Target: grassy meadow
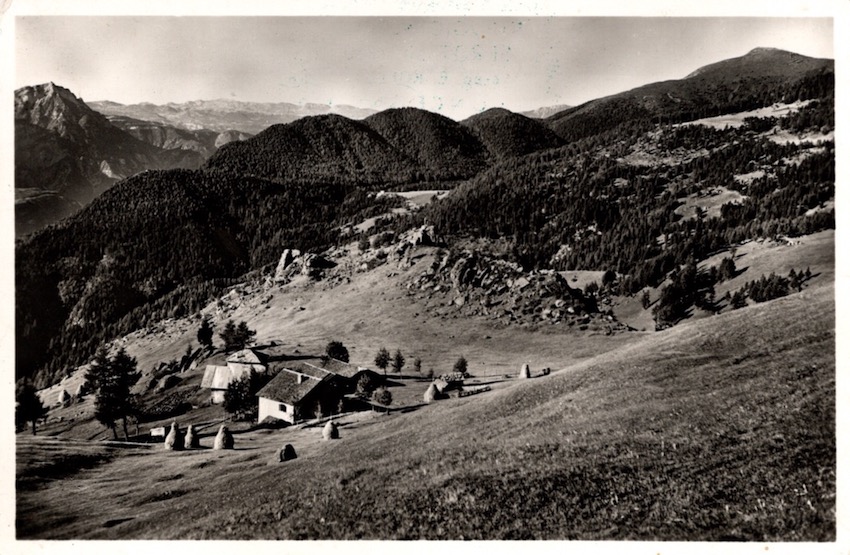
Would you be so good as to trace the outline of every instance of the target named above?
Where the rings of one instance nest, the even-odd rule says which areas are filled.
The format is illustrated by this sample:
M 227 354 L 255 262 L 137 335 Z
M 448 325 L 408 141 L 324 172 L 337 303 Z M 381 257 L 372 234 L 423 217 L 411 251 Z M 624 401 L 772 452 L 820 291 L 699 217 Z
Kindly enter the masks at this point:
M 658 334 L 635 334 L 594 356 L 588 353 L 551 374 L 526 380 L 501 379 L 491 392 L 383 413 L 361 413 L 340 420 L 340 440 L 322 441 L 320 426 L 237 432 L 235 451 L 211 451 L 213 428 L 202 433 L 201 450 L 165 452 L 160 445 L 125 446 L 20 434 L 17 439 L 17 533 L 19 538 L 64 539 L 483 539 L 830 541 L 836 539 L 835 366 L 835 313 L 833 288 L 825 284 L 779 300 L 679 325 Z M 298 459 L 277 463 L 277 451 L 288 442 L 295 447 Z M 579 353 L 603 338 L 589 335 L 572 340 Z M 537 341 L 564 342 L 563 336 L 536 334 Z

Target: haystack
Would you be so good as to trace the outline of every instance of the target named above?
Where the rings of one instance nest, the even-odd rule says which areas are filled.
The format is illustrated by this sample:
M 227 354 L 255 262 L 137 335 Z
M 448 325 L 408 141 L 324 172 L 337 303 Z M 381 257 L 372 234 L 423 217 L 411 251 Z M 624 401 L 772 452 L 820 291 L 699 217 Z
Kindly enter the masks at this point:
M 522 365 L 519 375 L 519 378 L 529 378 L 531 377 L 531 373 L 529 364 L 526 363 Z
M 64 389 L 59 392 L 57 400 L 59 406 L 66 407 L 71 404 L 72 399 L 69 393 Z
M 339 433 L 337 424 L 333 421 L 328 421 L 324 427 L 322 433 L 323 438 L 326 440 L 335 439 L 339 439 Z
M 435 383 L 431 383 L 428 388 L 424 395 L 424 402 L 430 403 L 436 399 L 439 393 L 438 389 Z
M 85 383 L 80 383 L 76 390 L 75 396 L 76 400 L 80 400 L 84 398 L 87 394 L 87 390 L 86 385 Z
M 297 458 L 297 456 L 294 448 L 291 444 L 287 444 L 278 451 L 279 462 L 283 462 Z
M 178 424 L 176 422 L 172 422 L 170 430 L 165 439 L 164 445 L 166 450 L 177 451 L 183 449 L 183 443 Z
M 186 435 L 184 441 L 184 447 L 187 449 L 195 448 L 199 448 L 199 438 L 194 428 L 194 424 L 188 424 Z
M 233 449 L 234 447 L 234 440 L 232 434 L 227 427 L 228 426 L 222 424 L 215 438 L 213 448 L 214 450 Z

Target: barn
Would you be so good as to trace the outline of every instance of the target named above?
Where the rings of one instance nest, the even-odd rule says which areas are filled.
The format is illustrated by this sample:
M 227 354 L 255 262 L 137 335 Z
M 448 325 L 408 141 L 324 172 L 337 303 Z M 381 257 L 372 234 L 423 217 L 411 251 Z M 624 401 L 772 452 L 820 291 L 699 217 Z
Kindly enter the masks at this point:
M 263 373 L 267 371 L 267 355 L 249 348 L 238 351 L 227 357 L 225 365 L 217 364 L 208 364 L 201 381 L 201 388 L 211 389 L 211 403 L 220 404 L 224 402 L 224 395 L 230 383 L 240 379 L 244 376 L 249 375 L 252 370 L 256 372 Z

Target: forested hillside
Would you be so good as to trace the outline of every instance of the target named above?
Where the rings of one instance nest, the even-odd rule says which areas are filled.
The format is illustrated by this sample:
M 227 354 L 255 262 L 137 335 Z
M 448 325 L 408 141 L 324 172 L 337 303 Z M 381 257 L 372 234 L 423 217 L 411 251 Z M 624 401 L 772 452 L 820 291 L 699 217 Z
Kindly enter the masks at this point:
M 746 239 L 783 235 L 795 236 L 834 227 L 835 221 L 830 202 L 834 197 L 835 148 L 827 133 L 834 129 L 832 94 L 804 106 L 800 111 L 780 119 L 749 118 L 742 127 L 719 130 L 700 125 L 660 126 L 649 132 L 637 123 L 628 123 L 561 148 L 508 161 L 491 168 L 427 209 L 426 216 L 446 236 L 509 239 L 513 257 L 527 268 L 612 270 L 622 275 L 618 293 L 629 295 L 648 285 L 657 287 L 673 269 Z M 721 190 L 739 191 L 740 200 L 723 204 L 719 216 L 710 217 L 696 208 L 688 218 L 676 210 L 691 198 L 715 195 Z M 774 140 L 782 132 L 827 134 L 819 143 Z
M 377 185 L 385 182 L 402 183 L 414 180 L 418 177 L 419 168 L 417 163 L 364 123 L 336 115 L 306 117 L 293 123 L 274 125 L 251 139 L 225 145 L 205 163 L 204 169 L 227 172 L 231 174 L 257 176 L 280 182 L 289 180 L 304 181 L 317 181 L 365 185 Z
M 17 375 L 27 375 L 41 366 L 40 382 L 50 381 L 69 365 L 82 363 L 101 342 L 163 318 L 184 316 L 196 311 L 235 279 L 248 271 L 276 263 L 283 249 L 321 250 L 335 243 L 338 227 L 388 210 L 399 201 L 393 197 L 378 198 L 352 186 L 290 183 L 284 185 L 262 180 L 209 171 L 146 171 L 115 186 L 65 224 L 46 229 L 18 247 L 16 261 Z
M 542 122 L 501 108 L 492 108 L 465 120 L 461 123 L 469 128 L 484 144 L 493 158 L 498 160 L 510 157 L 520 156 L 546 149 L 562 146 L 565 142 Z
M 423 110 L 412 108 L 401 108 L 382 111 L 365 119 L 364 123 L 377 132 L 398 150 L 420 165 L 422 177 L 429 180 L 450 180 L 468 178 L 474 176 L 485 166 L 486 150 L 483 144 L 463 126 L 444 116 Z
M 649 84 L 629 91 L 591 101 L 551 116 L 545 120 L 557 134 L 569 141 L 591 136 L 616 127 L 627 121 L 641 122 L 645 124 L 676 123 L 721 114 L 738 112 L 769 105 L 775 102 L 824 97 L 834 89 L 834 64 L 832 60 L 815 59 L 780 50 L 770 49 L 756 49 L 744 56 L 719 62 L 699 69 L 684 79 Z

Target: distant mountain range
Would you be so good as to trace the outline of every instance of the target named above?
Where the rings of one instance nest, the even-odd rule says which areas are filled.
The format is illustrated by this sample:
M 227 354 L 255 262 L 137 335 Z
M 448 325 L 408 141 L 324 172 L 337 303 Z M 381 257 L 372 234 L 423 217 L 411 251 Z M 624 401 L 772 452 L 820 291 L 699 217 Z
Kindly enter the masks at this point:
M 188 130 L 199 130 L 203 129 L 221 132 L 235 130 L 254 135 L 275 124 L 288 123 L 304 117 L 332 113 L 338 114 L 352 119 L 363 119 L 377 111 L 345 105 L 332 105 L 313 103 L 301 104 L 285 103 L 263 103 L 228 100 L 199 100 L 187 102 L 159 105 L 148 103 L 125 105 L 109 101 L 98 101 L 89 103 L 91 108 L 107 116 L 122 116 L 144 121 L 160 123 Z
M 110 115 L 106 118 L 114 125 L 140 140 L 163 149 L 178 149 L 198 152 L 204 158 L 208 158 L 222 145 L 235 140 L 243 140 L 253 135 L 241 131 L 231 130 L 221 132 L 205 129 L 189 130 L 158 122 L 139 120 L 125 116 L 115 115 Z
M 204 158 L 198 152 L 171 148 L 160 148 L 126 133 L 108 121 L 106 117 L 93 110 L 68 90 L 52 83 L 22 88 L 15 92 L 15 156 L 16 234 L 30 233 L 75 212 L 120 179 L 126 178 L 146 169 L 196 168 Z

